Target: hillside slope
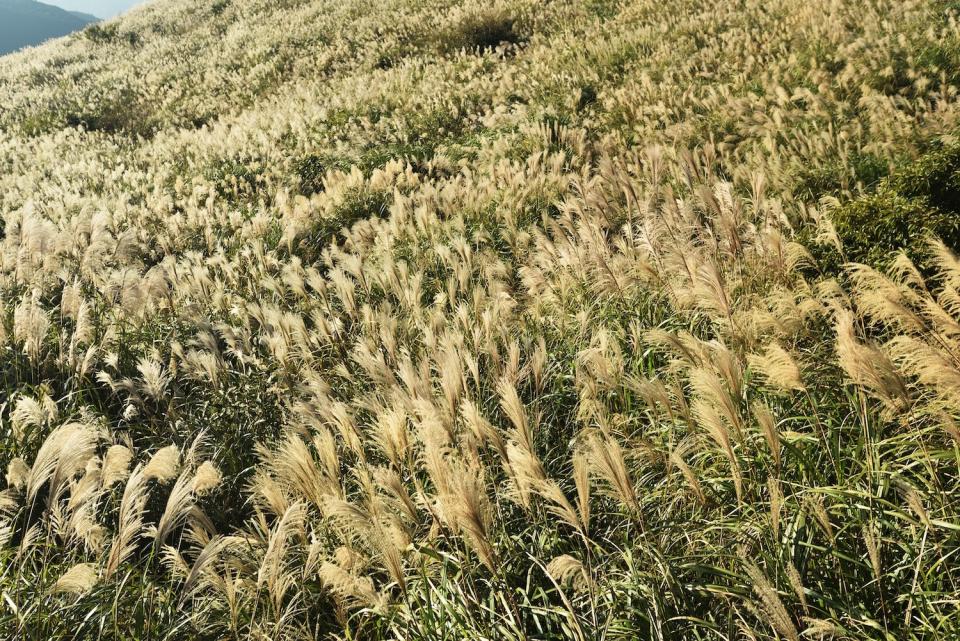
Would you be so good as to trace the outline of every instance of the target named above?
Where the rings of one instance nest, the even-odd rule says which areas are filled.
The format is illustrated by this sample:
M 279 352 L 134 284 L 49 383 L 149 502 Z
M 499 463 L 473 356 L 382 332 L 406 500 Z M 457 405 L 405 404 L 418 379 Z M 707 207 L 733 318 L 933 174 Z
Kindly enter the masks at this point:
M 47 40 L 63 36 L 78 30 L 98 19 L 93 16 L 64 10 L 54 6 L 32 0 L 0 0 L 0 55 L 25 47 L 39 44 Z
M 960 149 L 960 23 L 955 5 L 931 0 L 675 0 L 501 0 L 486 4 L 449 0 L 158 0 L 129 14 L 0 62 L 0 464 L 7 472 L 0 507 L 0 639 L 380 639 L 427 640 L 950 639 L 960 635 L 957 556 L 960 551 Z

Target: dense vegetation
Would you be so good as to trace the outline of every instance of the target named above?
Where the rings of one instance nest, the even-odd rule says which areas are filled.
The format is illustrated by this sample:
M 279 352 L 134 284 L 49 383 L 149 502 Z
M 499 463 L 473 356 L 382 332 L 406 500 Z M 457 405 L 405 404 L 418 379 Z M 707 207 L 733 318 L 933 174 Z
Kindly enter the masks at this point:
M 690 640 L 819 639 L 950 640 L 960 636 L 960 239 L 959 6 L 930 0 L 507 0 L 481 4 L 448 0 L 160 0 L 117 20 L 0 63 L 0 452 L 7 487 L 0 495 L 0 639 Z

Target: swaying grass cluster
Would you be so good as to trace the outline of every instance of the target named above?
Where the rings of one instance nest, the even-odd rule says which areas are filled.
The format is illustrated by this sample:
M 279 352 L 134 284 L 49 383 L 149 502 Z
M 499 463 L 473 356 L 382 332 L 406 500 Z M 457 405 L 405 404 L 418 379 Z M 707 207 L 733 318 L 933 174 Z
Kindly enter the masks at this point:
M 951 157 L 960 125 L 960 17 L 955 6 L 932 0 L 591 0 L 460 2 L 453 0 L 159 0 L 93 30 L 0 61 L 0 463 L 7 473 L 0 497 L 0 639 L 384 639 L 409 640 L 954 639 L 960 630 L 960 249 L 932 235 L 907 239 L 908 254 L 849 245 L 849 218 L 909 173 L 911 198 L 949 214 L 960 192 L 930 158 Z

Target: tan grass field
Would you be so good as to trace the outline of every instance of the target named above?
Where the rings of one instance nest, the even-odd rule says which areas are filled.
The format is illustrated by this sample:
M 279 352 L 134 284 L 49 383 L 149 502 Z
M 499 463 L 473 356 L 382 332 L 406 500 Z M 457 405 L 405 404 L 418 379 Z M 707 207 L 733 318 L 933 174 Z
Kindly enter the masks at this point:
M 383 0 L 157 0 L 129 14 L 35 49 L 0 58 L 0 467 L 0 640 L 165 640 L 545 641 L 952 640 L 960 638 L 960 196 L 960 4 L 929 0 Z

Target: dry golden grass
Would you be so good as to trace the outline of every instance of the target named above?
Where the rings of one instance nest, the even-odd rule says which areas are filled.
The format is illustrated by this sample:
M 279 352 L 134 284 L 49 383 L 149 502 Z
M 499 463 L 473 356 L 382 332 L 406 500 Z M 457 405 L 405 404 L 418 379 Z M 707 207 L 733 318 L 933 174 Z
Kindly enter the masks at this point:
M 451 1 L 159 0 L 101 28 L 0 60 L 0 463 L 7 472 L 0 509 L 0 639 L 507 639 L 951 639 L 960 633 L 955 556 L 960 548 L 960 258 L 937 238 L 909 238 L 908 251 L 875 261 L 852 252 L 839 218 L 847 205 L 882 191 L 880 175 L 905 175 L 957 141 L 960 35 L 957 11 L 936 0 L 805 1 L 499 0 L 484 8 Z M 935 167 L 915 180 L 930 200 L 956 198 L 955 173 Z

